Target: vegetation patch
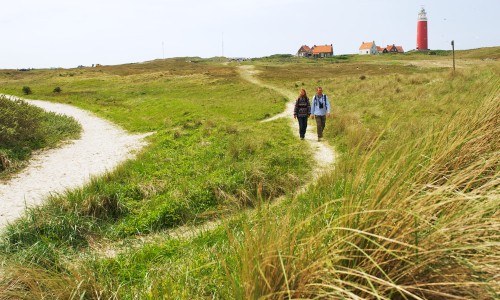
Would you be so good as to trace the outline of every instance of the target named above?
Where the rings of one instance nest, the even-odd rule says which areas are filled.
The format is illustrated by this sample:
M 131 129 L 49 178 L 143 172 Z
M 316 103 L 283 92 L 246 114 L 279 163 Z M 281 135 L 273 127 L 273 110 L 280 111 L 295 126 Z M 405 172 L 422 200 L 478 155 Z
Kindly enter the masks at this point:
M 310 97 L 318 84 L 330 98 L 332 115 L 327 121 L 324 138 L 340 153 L 335 166 L 302 193 L 295 193 L 312 175 L 312 151 L 292 134 L 287 119 L 261 123 L 263 117 L 284 111 L 283 96 L 251 84 L 238 77 L 239 64 L 193 58 L 181 58 L 137 64 L 78 70 L 62 84 L 59 71 L 45 70 L 6 75 L 0 72 L 1 87 L 5 93 L 20 93 L 20 82 L 31 85 L 38 96 L 84 107 L 133 131 L 156 131 L 148 148 L 135 159 L 82 188 L 54 198 L 5 229 L 0 245 L 3 271 L 0 283 L 0 297 L 30 298 L 203 299 L 330 299 L 495 299 L 500 292 L 498 252 L 499 104 L 499 67 L 494 62 L 475 59 L 473 51 L 465 53 L 469 65 L 455 71 L 436 63 L 444 56 L 409 53 L 401 56 L 347 57 L 341 62 L 282 56 L 253 60 L 260 81 L 291 93 L 305 87 Z M 178 227 L 224 218 L 218 228 L 177 235 Z M 477 50 L 479 58 L 497 54 L 497 48 Z M 53 86 L 63 86 L 61 93 L 52 93 Z M 271 203 L 278 196 L 284 196 L 279 202 Z
M 45 111 L 37 107 L 28 104 L 24 101 L 20 100 L 10 100 L 3 96 L 0 96 L 0 176 L 4 176 L 19 168 L 30 156 L 33 151 L 44 148 L 56 146 L 60 141 L 72 138 L 76 138 L 80 133 L 81 127 L 73 118 Z

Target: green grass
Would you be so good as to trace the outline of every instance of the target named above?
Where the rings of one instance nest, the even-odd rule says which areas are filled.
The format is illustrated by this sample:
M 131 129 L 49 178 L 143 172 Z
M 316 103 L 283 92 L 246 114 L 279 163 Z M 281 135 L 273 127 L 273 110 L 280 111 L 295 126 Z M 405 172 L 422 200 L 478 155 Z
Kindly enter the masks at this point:
M 269 90 L 259 88 L 241 79 L 234 68 L 210 63 L 179 60 L 169 60 L 140 65 L 130 65 L 79 70 L 77 74 L 67 77 L 59 70 L 37 71 L 26 75 L 33 92 L 31 96 L 73 104 L 92 110 L 132 131 L 154 131 L 150 146 L 136 161 L 130 162 L 103 178 L 93 180 L 88 186 L 48 200 L 47 205 L 32 210 L 29 217 L 8 229 L 10 242 L 21 250 L 43 240 L 75 247 L 85 246 L 89 235 L 97 234 L 110 238 L 147 233 L 216 217 L 254 205 L 260 199 L 270 199 L 288 192 L 307 179 L 299 177 L 303 170 L 309 170 L 310 161 L 305 154 L 309 150 L 294 139 L 286 121 L 259 123 L 265 117 L 282 111 L 286 100 Z M 54 84 L 62 87 L 62 92 L 55 94 L 50 87 Z M 18 79 L 13 79 L 4 84 L 14 86 Z M 60 83 L 60 77 L 64 78 L 65 84 Z M 149 72 L 152 63 L 155 71 Z
M 0 96 L 0 178 L 4 178 L 21 169 L 34 151 L 39 149 L 55 147 L 63 140 L 72 139 L 79 137 L 81 129 L 80 125 L 72 118 L 50 112 L 46 112 L 39 108 L 28 104 L 24 101 L 20 100 L 12 101 L 3 96 Z
M 386 128 L 388 123 L 398 126 L 397 130 L 412 133 L 424 132 L 436 119 L 446 114 L 449 118 L 461 110 L 469 108 L 474 109 L 480 105 L 480 101 L 494 90 L 499 71 L 498 64 L 478 61 L 476 67 L 481 66 L 479 70 L 473 66 L 453 72 L 450 68 L 410 64 L 387 64 L 394 61 L 391 57 L 378 56 L 367 62 L 357 62 L 341 64 L 318 63 L 319 65 L 310 66 L 306 64 L 258 66 L 262 72 L 258 75 L 263 81 L 270 82 L 285 89 L 305 88 L 309 95 L 313 95 L 316 86 L 322 86 L 324 93 L 328 95 L 332 106 L 332 118 L 329 122 L 333 127 L 325 133 L 330 140 L 335 140 L 340 152 L 355 147 L 361 142 L 367 147 L 380 132 L 384 131 L 383 140 L 394 134 L 394 129 Z M 416 53 L 412 59 L 427 62 L 426 57 Z M 471 97 L 471 90 L 475 93 Z
M 295 198 L 291 193 L 311 175 L 311 152 L 292 136 L 286 120 L 264 123 L 257 122 L 284 109 L 283 97 L 239 79 L 236 64 L 189 58 L 80 70 L 37 70 L 19 74 L 12 71 L 0 71 L 2 92 L 20 94 L 22 85 L 30 85 L 34 97 L 70 103 L 96 112 L 132 131 L 156 131 L 149 146 L 139 157 L 81 189 L 48 200 L 48 204 L 35 209 L 4 232 L 2 246 L 4 271 L 0 291 L 2 297 L 65 298 L 79 297 L 129 299 L 262 299 L 319 298 L 408 299 L 494 299 L 500 288 L 494 279 L 500 268 L 497 258 L 498 248 L 499 70 L 499 64 L 474 58 L 473 52 L 466 52 L 470 64 L 454 72 L 434 63 L 438 58 L 418 53 L 406 55 L 401 64 L 392 56 L 369 57 L 351 56 L 338 63 L 332 60 L 305 60 L 280 56 L 254 61 L 261 82 L 294 92 L 303 87 L 311 94 L 317 84 L 332 98 L 333 116 L 327 121 L 326 138 L 341 154 L 335 168 Z M 180 240 L 165 229 L 226 217 L 230 213 L 233 217 L 214 230 Z M 499 48 L 477 50 L 478 58 L 495 55 Z M 118 255 L 106 257 L 96 244 L 118 251 Z M 268 200 L 285 194 L 283 201 L 271 206 Z M 62 86 L 61 95 L 52 93 L 54 86 Z M 254 207 L 249 212 L 238 214 L 244 207 Z
M 258 219 L 258 224 L 245 231 L 243 240 L 235 245 L 239 262 L 235 266 L 236 287 L 234 295 L 245 295 L 241 298 L 286 298 L 289 293 L 294 297 L 352 298 L 356 295 L 364 299 L 382 298 L 437 299 L 456 297 L 460 299 L 494 299 L 499 287 L 494 279 L 499 268 L 498 260 L 494 258 L 498 250 L 498 236 L 495 229 L 498 225 L 498 147 L 500 143 L 498 136 L 499 95 L 497 90 L 483 101 L 481 109 L 462 112 L 453 117 L 441 120 L 441 130 L 430 130 L 394 148 L 391 154 L 380 155 L 378 142 L 369 153 L 352 152 L 339 163 L 336 171 L 325 177 L 306 194 L 290 202 L 290 209 L 277 219 Z

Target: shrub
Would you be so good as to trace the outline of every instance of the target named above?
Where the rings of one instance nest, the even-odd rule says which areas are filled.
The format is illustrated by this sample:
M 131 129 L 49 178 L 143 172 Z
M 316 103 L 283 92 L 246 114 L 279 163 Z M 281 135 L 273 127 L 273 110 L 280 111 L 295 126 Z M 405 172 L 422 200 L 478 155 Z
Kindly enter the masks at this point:
M 57 88 L 54 88 L 53 92 L 55 93 L 59 93 L 63 90 L 59 87 L 55 87 Z
M 4 97 L 0 97 L 0 144 L 6 147 L 26 147 L 41 140 L 42 134 L 40 131 L 40 126 L 42 110 L 31 106 L 25 102 L 20 100 L 14 101 L 9 100 Z M 28 89 L 30 87 L 24 87 Z
M 4 152 L 0 149 L 0 171 L 7 170 L 5 169 L 9 168 L 11 163 L 8 157 L 8 154 Z
M 22 90 L 25 95 L 33 94 L 32 93 L 32 91 L 30 87 L 28 86 L 23 86 Z
M 19 161 L 27 159 L 30 155 L 32 150 L 53 146 L 63 139 L 77 137 L 81 129 L 79 124 L 72 118 L 50 112 L 46 113 L 40 108 L 30 105 L 24 101 L 20 100 L 10 100 L 6 97 L 0 96 L 0 172 L 11 168 L 15 168 Z

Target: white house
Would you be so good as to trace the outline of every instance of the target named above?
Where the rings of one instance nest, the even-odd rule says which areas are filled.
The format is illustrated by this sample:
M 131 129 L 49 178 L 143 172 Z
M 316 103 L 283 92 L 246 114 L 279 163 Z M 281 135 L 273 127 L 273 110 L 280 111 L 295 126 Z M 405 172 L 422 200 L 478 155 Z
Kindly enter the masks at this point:
M 359 48 L 359 54 L 364 55 L 371 55 L 378 54 L 377 46 L 376 45 L 374 41 L 372 42 L 362 42 L 362 44 Z

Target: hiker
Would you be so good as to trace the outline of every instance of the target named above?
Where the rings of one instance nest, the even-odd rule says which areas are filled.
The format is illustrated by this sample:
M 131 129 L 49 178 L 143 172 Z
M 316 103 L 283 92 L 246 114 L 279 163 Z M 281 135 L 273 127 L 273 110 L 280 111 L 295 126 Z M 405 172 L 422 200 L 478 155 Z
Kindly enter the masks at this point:
M 322 87 L 316 87 L 316 94 L 313 99 L 313 103 L 311 107 L 311 117 L 316 120 L 317 128 L 318 142 L 323 138 L 323 131 L 325 127 L 326 123 L 326 117 L 330 115 L 330 104 L 327 96 L 323 94 Z
M 308 119 L 310 115 L 311 109 L 309 98 L 307 96 L 305 89 L 301 89 L 298 97 L 295 103 L 294 114 L 294 118 L 298 120 L 299 126 L 299 131 L 300 139 L 304 141 L 305 134 L 306 132 Z

